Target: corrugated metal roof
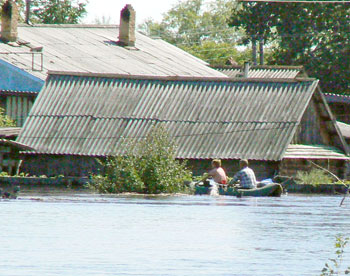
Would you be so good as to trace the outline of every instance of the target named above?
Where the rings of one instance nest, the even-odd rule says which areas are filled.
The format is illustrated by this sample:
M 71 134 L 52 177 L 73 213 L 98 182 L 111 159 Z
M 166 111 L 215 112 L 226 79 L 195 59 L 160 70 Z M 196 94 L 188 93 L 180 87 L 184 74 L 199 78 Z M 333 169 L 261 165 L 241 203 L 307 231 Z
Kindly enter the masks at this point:
M 207 66 L 205 62 L 170 44 L 160 39 L 153 39 L 136 32 L 136 44 L 134 48 L 117 46 L 119 27 L 115 25 L 106 26 L 92 25 L 51 25 L 22 25 L 18 27 L 19 41 L 17 45 L 0 42 L 0 59 L 1 59 L 42 79 L 46 79 L 48 70 L 111 73 L 138 75 L 175 76 L 200 76 L 225 77 L 225 75 Z M 43 64 L 40 52 L 30 51 L 36 47 L 43 47 Z M 44 69 L 40 72 L 42 65 Z
M 303 67 L 293 66 L 251 66 L 248 74 L 248 78 L 254 78 L 261 79 L 259 78 L 276 79 L 294 79 L 297 77 L 306 77 L 306 74 L 304 72 Z M 243 66 L 226 66 L 224 67 L 213 67 L 217 70 L 232 78 L 237 78 L 243 76 Z
M 302 81 L 283 80 L 274 82 L 262 80 L 240 80 L 193 78 L 174 79 L 168 78 L 153 78 L 143 79 L 132 77 L 111 76 L 107 77 L 97 76 L 54 75 L 50 75 L 44 88 L 37 99 L 19 137 L 18 141 L 35 149 L 38 153 L 101 156 L 118 153 L 122 150 L 121 137 L 130 138 L 144 138 L 154 124 L 164 124 L 179 147 L 177 154 L 178 158 L 195 159 L 217 158 L 228 159 L 244 158 L 260 160 L 280 160 L 292 138 L 319 81 L 310 79 Z
M 343 152 L 336 148 L 323 145 L 300 145 L 292 144 L 290 145 L 289 145 L 285 153 L 284 158 L 288 159 L 289 158 L 296 159 L 294 158 L 303 159 L 334 159 L 347 160 L 350 158 L 343 153 Z
M 338 94 L 324 93 L 324 95 L 328 103 L 344 103 L 349 104 L 350 102 L 350 95 Z

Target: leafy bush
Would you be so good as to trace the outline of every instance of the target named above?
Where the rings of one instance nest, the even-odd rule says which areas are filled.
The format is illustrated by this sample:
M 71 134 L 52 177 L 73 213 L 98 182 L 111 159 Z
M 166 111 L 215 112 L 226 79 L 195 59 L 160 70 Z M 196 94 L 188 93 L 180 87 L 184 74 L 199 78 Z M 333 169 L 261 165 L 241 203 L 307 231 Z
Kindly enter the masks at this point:
M 296 182 L 300 184 L 308 184 L 315 185 L 332 183 L 333 182 L 333 178 L 326 174 L 327 173 L 319 169 L 313 169 L 309 172 L 298 172 L 296 176 Z
M 124 143 L 123 147 L 129 151 L 122 156 L 114 156 L 98 162 L 103 165 L 104 171 L 102 175 L 92 175 L 92 187 L 103 193 L 140 192 L 151 194 L 166 193 L 174 193 L 186 190 L 184 183 L 187 180 L 191 180 L 191 173 L 186 169 L 185 164 L 175 159 L 176 147 L 174 143 L 170 138 L 164 127 L 154 127 L 145 139 L 133 143 L 129 142 Z

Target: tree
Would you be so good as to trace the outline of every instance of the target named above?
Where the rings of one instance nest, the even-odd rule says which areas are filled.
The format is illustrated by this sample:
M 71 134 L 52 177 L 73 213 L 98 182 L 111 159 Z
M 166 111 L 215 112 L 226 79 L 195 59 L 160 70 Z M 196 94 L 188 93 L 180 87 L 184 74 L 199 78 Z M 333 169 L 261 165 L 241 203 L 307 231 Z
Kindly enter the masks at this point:
M 92 176 L 92 181 L 90 185 L 92 188 L 102 193 L 110 193 L 133 192 L 152 194 L 167 193 L 173 193 L 186 191 L 185 181 L 191 181 L 191 172 L 185 167 L 185 163 L 176 159 L 176 145 L 169 135 L 165 127 L 159 126 L 154 126 L 146 137 L 136 141 L 133 139 L 125 141 L 123 146 L 118 145 L 118 148 L 122 148 L 127 149 L 125 153 L 107 158 L 99 161 L 103 168 L 102 174 Z
M 5 115 L 4 110 L 3 108 L 0 108 L 0 127 L 15 127 L 16 125 L 15 121 L 10 118 L 9 116 Z
M 52 24 L 77 24 L 82 17 L 86 14 L 86 7 L 87 1 L 71 0 L 52 0 L 48 1 L 36 0 L 32 0 L 31 3 L 32 11 L 31 22 L 35 23 Z
M 334 93 L 349 93 L 350 69 L 350 52 L 349 48 L 350 44 L 350 23 L 348 16 L 350 9 L 349 3 L 336 4 L 292 3 L 242 3 L 240 8 L 236 9 L 233 13 L 230 20 L 230 25 L 238 29 L 244 29 L 246 34 L 245 43 L 257 38 L 261 37 L 272 46 L 273 50 L 269 60 L 270 64 L 287 65 L 303 65 L 310 76 L 315 77 L 321 80 L 321 86 L 324 91 Z
M 164 16 L 161 22 L 156 22 L 152 20 L 148 20 L 140 26 L 141 31 L 150 36 L 160 37 L 168 42 L 173 44 L 210 63 L 219 64 L 223 65 L 231 58 L 237 61 L 242 60 L 241 55 L 245 56 L 246 52 L 242 53 L 236 49 L 236 42 L 240 37 L 240 33 L 228 27 L 227 22 L 231 15 L 231 11 L 236 5 L 235 1 L 223 0 L 212 1 L 208 4 L 203 0 L 186 0 L 179 3 L 167 12 Z

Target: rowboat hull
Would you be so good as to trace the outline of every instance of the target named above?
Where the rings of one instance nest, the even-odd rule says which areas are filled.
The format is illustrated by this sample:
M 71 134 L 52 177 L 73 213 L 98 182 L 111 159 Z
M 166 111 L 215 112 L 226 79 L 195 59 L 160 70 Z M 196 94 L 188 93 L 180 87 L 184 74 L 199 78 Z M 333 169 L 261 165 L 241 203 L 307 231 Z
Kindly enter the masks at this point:
M 231 187 L 225 188 L 219 187 L 218 191 L 220 195 L 235 196 L 239 197 L 244 196 L 244 197 L 248 196 L 253 197 L 265 197 L 269 196 L 274 197 L 278 197 L 282 195 L 283 189 L 281 185 L 277 183 L 267 184 L 266 186 L 254 189 L 238 189 Z M 211 187 L 200 186 L 196 186 L 195 189 L 195 194 L 198 195 L 203 195 L 210 194 Z

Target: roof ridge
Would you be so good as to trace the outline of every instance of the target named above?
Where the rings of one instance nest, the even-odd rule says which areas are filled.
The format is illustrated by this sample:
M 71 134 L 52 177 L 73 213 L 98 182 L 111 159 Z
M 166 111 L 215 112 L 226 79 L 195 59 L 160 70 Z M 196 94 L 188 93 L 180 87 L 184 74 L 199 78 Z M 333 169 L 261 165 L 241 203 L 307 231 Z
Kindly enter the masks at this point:
M 115 24 L 20 24 L 17 26 L 22 27 L 29 27 L 33 28 L 37 27 L 50 28 L 119 28 L 119 25 Z
M 322 94 L 327 95 L 334 96 L 345 97 L 350 97 L 350 95 L 344 94 L 329 93 L 326 92 Z
M 274 78 L 246 78 L 238 77 L 240 78 L 218 77 L 210 77 L 174 76 L 163 76 L 141 75 L 129 75 L 125 74 L 103 73 L 80 72 L 58 71 L 48 71 L 49 77 L 53 75 L 62 76 L 86 77 L 107 78 L 124 79 L 147 80 L 173 81 L 190 81 L 223 82 L 261 82 L 266 83 L 270 82 L 275 83 L 290 83 L 318 81 L 317 79 L 313 78 L 289 78 L 282 78 L 278 79 Z
M 277 69 L 294 70 L 304 70 L 304 67 L 302 66 L 298 66 L 280 65 L 251 65 L 250 68 L 250 70 L 255 69 Z M 244 65 L 222 65 L 220 66 L 211 66 L 212 68 L 219 69 L 243 69 L 244 67 Z

